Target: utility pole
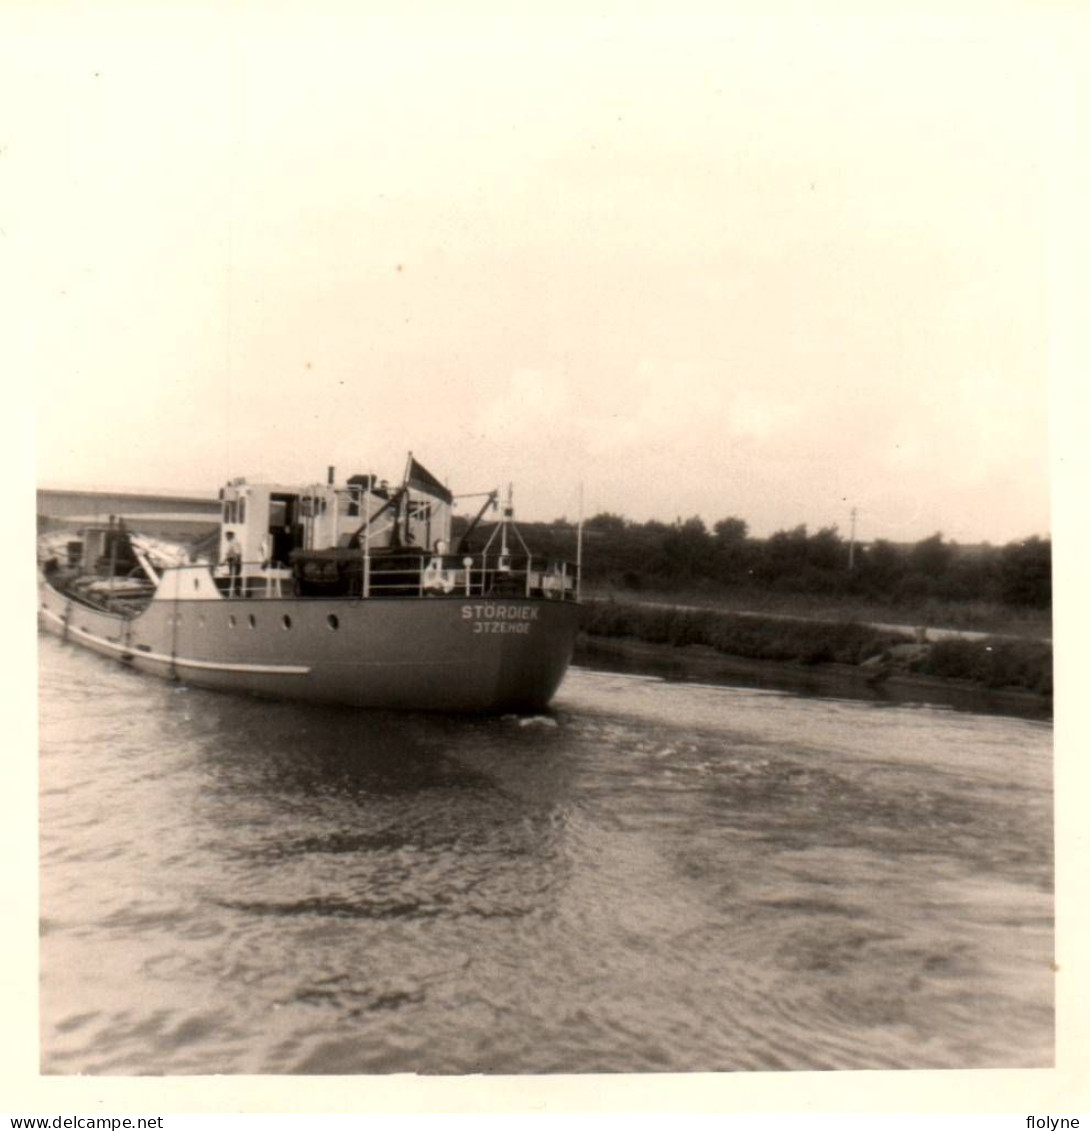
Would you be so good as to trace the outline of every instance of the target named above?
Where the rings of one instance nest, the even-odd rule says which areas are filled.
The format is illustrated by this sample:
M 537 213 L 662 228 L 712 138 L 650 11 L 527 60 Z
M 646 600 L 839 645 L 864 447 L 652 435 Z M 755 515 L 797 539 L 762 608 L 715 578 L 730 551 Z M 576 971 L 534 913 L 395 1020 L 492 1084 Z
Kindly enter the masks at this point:
M 854 567 L 856 532 L 857 508 L 853 507 L 851 510 L 851 519 L 849 549 L 848 570 L 852 571 Z

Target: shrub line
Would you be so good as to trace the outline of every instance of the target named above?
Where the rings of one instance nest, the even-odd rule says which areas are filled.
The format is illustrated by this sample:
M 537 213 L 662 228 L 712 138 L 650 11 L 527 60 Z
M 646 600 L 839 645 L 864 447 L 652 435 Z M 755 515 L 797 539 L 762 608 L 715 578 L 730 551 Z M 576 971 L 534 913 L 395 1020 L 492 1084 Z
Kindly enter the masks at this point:
M 832 663 L 873 667 L 875 680 L 898 670 L 953 679 L 969 680 L 989 688 L 1022 688 L 1046 695 L 1052 694 L 1052 647 L 1047 642 L 995 637 L 982 640 L 949 639 L 922 643 L 907 634 L 852 622 L 811 621 L 716 610 L 645 606 L 608 599 L 591 599 L 584 604 L 583 630 L 594 637 L 630 637 L 649 643 L 679 647 L 701 645 L 732 656 L 809 665 Z

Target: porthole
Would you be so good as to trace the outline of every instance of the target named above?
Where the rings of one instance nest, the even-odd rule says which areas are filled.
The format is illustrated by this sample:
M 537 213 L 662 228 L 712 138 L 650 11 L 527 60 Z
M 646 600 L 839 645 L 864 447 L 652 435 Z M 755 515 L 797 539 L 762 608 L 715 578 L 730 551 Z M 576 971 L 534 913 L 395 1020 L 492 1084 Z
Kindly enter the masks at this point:
M 292 621 L 290 615 L 284 615 L 282 618 L 282 627 L 286 630 L 290 630 L 292 625 Z
M 256 620 L 255 616 L 251 614 L 248 618 L 248 622 L 250 629 L 256 628 Z
M 237 623 L 236 617 L 233 615 L 229 615 L 228 620 L 229 627 L 232 629 L 236 627 Z
M 339 618 L 334 614 L 329 614 L 326 619 L 329 629 L 336 631 L 339 627 Z

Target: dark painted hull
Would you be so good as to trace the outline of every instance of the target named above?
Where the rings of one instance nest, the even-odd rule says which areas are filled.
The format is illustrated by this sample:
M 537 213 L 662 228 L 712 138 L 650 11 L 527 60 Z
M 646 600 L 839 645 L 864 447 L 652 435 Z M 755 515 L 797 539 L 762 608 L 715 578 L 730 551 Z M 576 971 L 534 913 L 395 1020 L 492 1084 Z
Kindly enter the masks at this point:
M 372 708 L 486 712 L 542 710 L 552 698 L 570 662 L 577 634 L 579 607 L 574 603 L 531 598 L 436 597 L 419 599 L 255 599 L 153 600 L 145 611 L 131 619 L 90 608 L 40 582 L 39 621 L 42 628 L 141 671 L 203 687 L 282 698 Z

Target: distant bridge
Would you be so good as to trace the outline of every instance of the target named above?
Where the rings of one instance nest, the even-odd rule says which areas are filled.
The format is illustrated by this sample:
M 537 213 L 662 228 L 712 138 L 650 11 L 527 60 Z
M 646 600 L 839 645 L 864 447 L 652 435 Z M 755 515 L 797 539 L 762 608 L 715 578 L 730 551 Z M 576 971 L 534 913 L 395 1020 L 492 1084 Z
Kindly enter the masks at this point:
M 220 503 L 214 495 L 172 495 L 141 492 L 53 489 L 41 489 L 37 489 L 37 513 L 39 517 L 56 519 L 75 518 L 105 521 L 112 515 L 168 514 L 172 516 L 200 516 L 216 521 L 220 512 Z
M 37 514 L 39 531 L 61 528 L 75 529 L 92 524 L 107 522 L 111 516 L 123 518 L 131 530 L 172 541 L 188 543 L 211 534 L 219 524 L 221 504 L 214 495 L 171 495 L 143 492 L 53 489 L 37 489 Z

